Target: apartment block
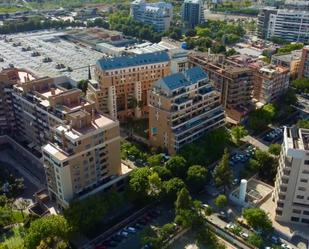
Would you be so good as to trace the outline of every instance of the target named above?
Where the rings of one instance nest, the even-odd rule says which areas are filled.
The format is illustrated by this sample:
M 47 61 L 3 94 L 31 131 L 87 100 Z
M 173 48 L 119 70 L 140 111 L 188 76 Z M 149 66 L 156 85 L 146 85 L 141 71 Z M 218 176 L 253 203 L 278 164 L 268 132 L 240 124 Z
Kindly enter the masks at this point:
M 309 15 L 308 11 L 293 9 L 279 9 L 267 7 L 267 8 L 261 10 L 258 19 L 258 33 L 259 37 L 265 39 L 269 39 L 273 37 L 278 37 L 290 42 L 308 42 L 309 36 Z
M 198 67 L 194 67 L 183 72 L 177 73 L 163 78 L 157 81 L 149 93 L 149 126 L 150 132 L 149 136 L 150 142 L 153 146 L 162 148 L 170 154 L 174 154 L 181 149 L 184 145 L 192 142 L 200 137 L 210 130 L 221 126 L 225 124 L 225 119 L 224 110 L 221 104 L 220 97 L 220 93 L 213 88 L 209 81 L 208 74 L 204 72 L 202 68 Z
M 182 7 L 181 13 L 182 15 L 182 19 L 184 23 L 187 28 L 193 28 L 204 21 L 204 15 L 203 11 L 204 11 L 203 5 L 203 1 L 201 0 L 184 0 Z
M 289 53 L 283 54 L 278 54 L 272 55 L 271 60 L 271 64 L 285 67 L 289 68 L 290 74 L 291 79 L 295 79 L 298 77 L 300 65 L 301 60 L 302 52 L 301 50 L 297 50 Z
M 147 99 L 147 92 L 152 86 L 155 81 L 170 74 L 171 68 L 169 55 L 165 52 L 156 52 L 154 53 L 149 53 L 136 55 L 132 55 L 110 58 L 105 58 L 98 61 L 96 65 L 95 74 L 96 83 L 89 86 L 87 95 L 89 99 L 94 101 L 98 110 L 103 113 L 107 113 L 112 117 L 121 120 L 125 120 L 129 117 L 141 117 L 148 114 Z
M 164 32 L 168 30 L 169 29 L 173 14 L 173 9 L 172 4 L 164 2 L 146 3 L 146 1 L 144 0 L 136 0 L 131 3 L 131 9 L 130 13 L 134 20 L 141 22 L 145 24 L 150 25 L 154 27 L 155 31 L 160 32 Z
M 13 86 L 12 97 L 12 103 L 16 125 L 16 132 L 18 139 L 27 142 L 29 148 L 42 152 L 48 190 L 52 200 L 56 201 L 60 208 L 66 208 L 72 200 L 77 199 L 105 187 L 111 181 L 122 174 L 121 168 L 119 123 L 110 118 L 97 113 L 95 109 L 95 102 L 82 98 L 82 91 L 74 87 L 74 83 L 69 78 L 63 77 L 51 78 L 46 77 L 18 82 Z
M 284 132 L 284 141 L 282 146 L 282 150 L 280 155 L 278 171 L 276 178 L 275 187 L 273 198 L 276 207 L 275 212 L 276 212 L 275 219 L 279 221 L 308 225 L 309 223 L 309 183 L 308 185 L 309 177 L 309 130 L 307 129 L 289 128 L 285 127 Z
M 249 67 L 245 67 L 234 65 L 227 61 L 223 55 L 215 55 L 207 53 L 192 53 L 188 55 L 190 64 L 196 66 L 200 66 L 207 72 L 212 83 L 216 90 L 221 93 L 221 103 L 225 110 L 227 117 L 231 119 L 231 122 L 240 122 L 245 115 L 250 111 L 251 107 L 253 92 L 253 71 Z
M 280 96 L 286 92 L 289 86 L 290 76 L 290 72 L 289 68 L 281 66 L 269 64 L 265 66 L 254 68 L 254 81 L 253 98 L 260 103 L 265 104 L 273 102 L 277 100 Z
M 309 78 L 309 46 L 305 46 L 302 50 L 301 57 L 301 61 L 300 61 L 298 77 L 304 77 Z
M 24 70 L 19 70 L 14 68 L 12 69 L 5 69 L 0 72 L 0 134 L 13 134 L 16 128 L 15 124 L 15 120 L 12 102 L 12 93 L 13 85 L 17 83 L 29 81 L 33 79 L 33 75 L 29 72 Z

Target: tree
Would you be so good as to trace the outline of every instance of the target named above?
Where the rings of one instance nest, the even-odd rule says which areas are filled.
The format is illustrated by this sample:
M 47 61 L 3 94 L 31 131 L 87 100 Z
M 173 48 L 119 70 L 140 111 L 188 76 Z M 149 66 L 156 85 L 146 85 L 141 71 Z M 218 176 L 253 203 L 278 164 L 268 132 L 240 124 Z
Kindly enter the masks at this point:
M 186 38 L 187 37 L 192 37 L 196 36 L 196 31 L 193 29 L 191 29 L 189 30 L 185 33 Z
M 77 85 L 78 88 L 83 91 L 84 95 L 86 93 L 88 86 L 88 81 L 86 80 L 82 80 L 78 82 Z
M 292 81 L 292 85 L 295 87 L 298 92 L 303 92 L 308 93 L 309 91 L 309 78 L 300 78 Z
M 258 162 L 259 168 L 259 176 L 265 180 L 272 182 L 273 182 L 277 172 L 278 162 L 276 159 L 267 152 L 266 151 L 256 150 L 254 157 L 257 162 Z
M 172 156 L 165 164 L 166 168 L 172 172 L 173 176 L 178 177 L 183 179 L 185 177 L 187 170 L 188 169 L 186 160 L 183 157 L 179 156 Z
M 213 174 L 215 182 L 217 186 L 222 186 L 224 187 L 224 191 L 226 191 L 226 188 L 231 186 L 233 178 L 233 173 L 231 167 L 230 169 L 229 160 L 229 154 L 227 149 L 225 149 L 223 156 L 221 160 L 217 166 L 215 168 Z
M 150 167 L 160 166 L 162 163 L 163 159 L 163 155 L 161 154 L 155 154 L 157 155 L 153 155 L 149 157 L 148 156 L 147 162 L 148 162 Z
M 165 191 L 167 199 L 167 200 L 172 201 L 173 201 L 176 199 L 178 191 L 185 187 L 185 183 L 179 178 L 175 177 L 163 183 L 163 187 Z
M 159 176 L 161 179 L 161 180 L 165 181 L 169 180 L 172 176 L 172 175 L 171 171 L 166 168 L 167 167 L 161 166 L 154 166 L 156 167 L 152 167 L 153 172 L 156 172 Z
M 309 120 L 300 120 L 297 122 L 297 126 L 300 128 L 309 129 Z
M 226 207 L 228 203 L 227 197 L 224 195 L 219 195 L 215 200 L 215 205 L 220 209 L 222 209 Z
M 234 141 L 238 146 L 239 144 L 239 143 L 241 139 L 242 138 L 248 135 L 248 131 L 246 130 L 244 126 L 240 125 L 236 125 L 238 126 L 234 126 L 231 130 L 231 133 Z
M 31 249 L 35 249 L 40 245 L 41 241 L 46 239 L 49 237 L 53 237 L 55 236 L 62 239 L 63 240 L 67 241 L 69 237 L 71 230 L 71 229 L 67 221 L 63 216 L 59 215 L 52 215 L 50 216 L 49 216 L 38 219 L 31 223 L 24 240 L 26 248 Z
M 276 156 L 279 156 L 281 151 L 281 145 L 279 144 L 271 144 L 269 147 L 268 151 L 271 155 L 272 154 Z
M 261 238 L 262 237 L 254 233 L 253 233 L 251 234 L 250 234 L 248 238 L 248 242 L 252 245 L 258 248 L 262 248 L 263 243 L 263 239 Z
M 149 177 L 152 173 L 150 168 L 146 167 L 141 167 L 143 168 L 139 168 L 135 169 L 131 172 L 128 186 L 131 197 L 136 200 L 145 200 L 145 199 L 148 195 L 148 191 L 150 186 L 149 183 Z
M 175 204 L 176 214 L 179 210 L 184 209 L 190 209 L 192 205 L 192 200 L 190 195 L 187 189 L 186 188 L 182 188 L 177 194 L 177 198 Z
M 256 208 L 248 208 L 244 210 L 243 215 L 247 222 L 250 226 L 257 230 L 261 230 L 267 232 L 268 230 L 268 232 L 272 230 L 272 223 L 268 216 L 267 215 L 262 209 Z
M 36 249 L 69 249 L 71 248 L 68 242 L 60 238 L 56 237 L 49 237 L 41 241 L 39 245 Z
M 148 178 L 149 184 L 148 195 L 153 196 L 159 196 L 162 190 L 162 182 L 159 176 L 156 172 L 153 172 Z
M 187 176 L 186 180 L 188 184 L 192 189 L 197 190 L 201 190 L 204 186 L 206 182 L 207 174 L 207 170 L 206 168 L 199 165 L 194 165 L 190 167 L 189 168 L 187 172 Z

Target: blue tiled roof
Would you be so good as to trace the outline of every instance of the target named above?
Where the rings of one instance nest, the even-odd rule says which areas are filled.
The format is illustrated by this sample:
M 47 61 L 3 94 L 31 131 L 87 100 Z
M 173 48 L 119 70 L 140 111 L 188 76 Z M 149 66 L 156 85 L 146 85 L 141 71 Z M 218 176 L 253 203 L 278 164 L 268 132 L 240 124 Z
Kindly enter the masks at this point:
M 190 69 L 189 69 L 184 72 L 173 74 L 169 76 L 162 78 L 154 84 L 158 87 L 164 87 L 164 86 L 168 88 L 168 90 L 174 90 L 178 88 L 188 86 L 195 83 L 200 80 L 207 78 L 208 78 L 208 74 L 200 67 L 194 67 Z
M 149 64 L 164 62 L 168 61 L 170 60 L 168 54 L 165 52 L 156 52 L 154 53 L 149 53 L 137 55 L 123 56 L 111 58 L 104 58 L 97 61 L 97 66 L 98 66 L 103 70 L 111 70 L 121 68 L 130 67 Z

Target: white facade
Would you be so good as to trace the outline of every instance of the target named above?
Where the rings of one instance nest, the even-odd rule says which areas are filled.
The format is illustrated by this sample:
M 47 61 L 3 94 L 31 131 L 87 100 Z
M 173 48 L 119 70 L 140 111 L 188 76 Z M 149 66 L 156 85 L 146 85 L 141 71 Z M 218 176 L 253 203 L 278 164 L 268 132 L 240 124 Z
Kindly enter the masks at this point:
M 268 22 L 268 27 L 266 33 L 266 38 L 269 39 L 273 37 L 277 37 L 287 40 L 285 41 L 298 42 L 309 42 L 309 12 L 307 11 L 297 10 L 279 9 L 274 13 L 270 14 Z
M 273 197 L 276 205 L 276 214 L 275 219 L 279 221 L 296 223 L 299 224 L 309 224 L 309 129 L 299 129 L 295 127 L 291 128 L 285 128 L 284 133 L 284 141 L 282 147 L 283 147 L 280 155 L 278 171 L 275 184 L 275 189 Z
M 134 19 L 134 20 L 153 26 L 156 31 L 159 32 L 163 32 L 168 30 L 172 19 L 173 11 L 172 5 L 169 3 L 162 2 L 152 3 L 146 3 L 145 0 L 136 0 L 131 3 L 131 15 Z

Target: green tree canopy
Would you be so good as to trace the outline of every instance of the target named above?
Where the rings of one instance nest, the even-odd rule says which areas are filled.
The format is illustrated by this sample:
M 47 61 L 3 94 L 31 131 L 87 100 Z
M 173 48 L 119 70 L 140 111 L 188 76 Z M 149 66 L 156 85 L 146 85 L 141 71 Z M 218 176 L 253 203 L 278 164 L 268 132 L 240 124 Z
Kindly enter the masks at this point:
M 57 237 L 65 241 L 68 239 L 71 231 L 71 229 L 67 221 L 63 216 L 57 215 L 52 215 L 50 216 L 49 216 L 38 219 L 31 223 L 26 235 L 24 241 L 26 248 L 31 249 L 36 249 L 38 245 L 39 246 L 41 242 L 49 237 Z
M 268 231 L 272 230 L 272 223 L 268 216 L 267 215 L 264 210 L 257 208 L 248 208 L 243 211 L 243 216 L 246 220 L 249 225 L 255 229 L 265 231 L 265 232 Z
M 228 203 L 228 199 L 227 199 L 226 195 L 219 195 L 215 200 L 215 205 L 220 209 L 222 209 L 226 207 Z
M 169 180 L 172 176 L 172 175 L 171 171 L 164 166 L 154 166 L 156 167 L 152 167 L 153 172 L 156 172 L 163 181 L 165 181 Z
M 172 201 L 176 200 L 177 194 L 181 189 L 185 187 L 185 183 L 179 178 L 175 177 L 176 178 L 171 178 L 170 180 L 166 181 L 163 183 L 163 187 L 165 191 L 167 199 L 167 200 Z
M 133 199 L 140 200 L 146 200 L 144 199 L 148 196 L 149 184 L 149 177 L 152 173 L 151 169 L 147 167 L 141 167 L 143 168 L 139 168 L 135 169 L 131 172 L 128 186 L 130 195 Z
M 246 130 L 244 126 L 240 125 L 238 125 L 233 127 L 232 126 L 231 133 L 232 137 L 234 141 L 237 145 L 239 144 L 241 139 L 248 135 L 248 131 Z
M 274 155 L 277 156 L 280 154 L 281 150 L 281 145 L 279 144 L 271 144 L 269 147 L 268 151 L 269 153 Z
M 190 166 L 187 172 L 187 176 L 186 181 L 190 187 L 192 189 L 197 190 L 201 190 L 204 186 L 206 182 L 207 176 L 207 170 L 206 168 L 199 165 L 192 165 L 194 166 Z
M 163 158 L 162 154 L 155 154 L 157 155 L 153 155 L 149 157 L 148 157 L 147 161 L 148 161 L 150 167 L 158 166 L 162 165 Z
M 225 190 L 226 188 L 231 186 L 233 178 L 233 173 L 231 168 L 229 164 L 229 154 L 227 149 L 225 149 L 223 156 L 221 160 L 217 166 L 215 168 L 213 174 L 215 182 L 217 186 L 223 186 Z
M 185 176 L 188 168 L 187 163 L 187 162 L 183 157 L 179 156 L 172 156 L 165 164 L 166 168 L 172 172 L 173 176 L 178 177 L 183 179 Z
M 183 188 L 178 192 L 177 197 L 175 204 L 176 214 L 179 210 L 184 209 L 190 209 L 192 205 L 192 199 L 190 195 L 188 190 L 185 188 Z
M 300 128 L 302 128 L 309 129 L 309 120 L 300 120 L 297 122 L 297 126 Z

